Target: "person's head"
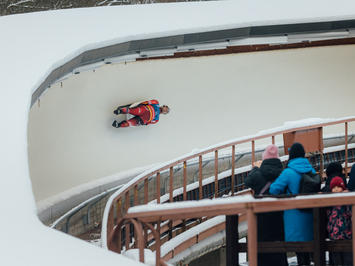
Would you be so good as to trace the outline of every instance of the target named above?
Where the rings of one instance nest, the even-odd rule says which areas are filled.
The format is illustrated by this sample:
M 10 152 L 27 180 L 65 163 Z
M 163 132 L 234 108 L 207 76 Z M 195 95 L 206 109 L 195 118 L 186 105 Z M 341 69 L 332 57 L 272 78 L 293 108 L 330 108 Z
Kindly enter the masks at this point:
M 333 174 L 338 173 L 342 173 L 343 167 L 342 169 L 342 165 L 338 162 L 333 162 L 331 163 L 330 163 L 326 169 L 326 173 L 327 177 L 328 177 Z
M 165 115 L 169 113 L 170 112 L 170 108 L 166 105 L 162 105 L 164 106 L 160 107 L 161 111 L 161 113 Z
M 305 157 L 305 151 L 303 145 L 300 143 L 296 143 L 298 142 L 294 143 L 293 143 L 289 151 L 289 160 L 302 157 L 302 158 Z
M 333 192 L 343 192 L 345 189 L 345 185 L 344 181 L 341 177 L 337 176 L 333 178 L 332 179 L 330 185 L 330 190 Z
M 279 159 L 278 151 L 278 147 L 272 144 L 268 146 L 267 147 L 262 155 L 262 160 L 270 159 L 275 158 L 275 159 Z

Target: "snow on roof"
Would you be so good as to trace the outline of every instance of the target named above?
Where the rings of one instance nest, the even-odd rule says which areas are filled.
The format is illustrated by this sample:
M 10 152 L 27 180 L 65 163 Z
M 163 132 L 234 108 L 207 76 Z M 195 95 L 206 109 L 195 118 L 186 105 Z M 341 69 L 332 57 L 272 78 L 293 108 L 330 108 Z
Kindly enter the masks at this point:
M 0 40 L 2 52 L 0 54 L 1 93 L 0 119 L 2 128 L 1 132 L 0 179 L 3 190 L 1 197 L 3 215 L 0 224 L 3 228 L 1 252 L 3 261 L 7 265 L 71 265 L 83 264 L 87 265 L 110 264 L 117 263 L 118 255 L 106 251 L 85 243 L 43 226 L 37 218 L 29 171 L 27 152 L 27 125 L 31 99 L 31 95 L 52 71 L 85 51 L 127 41 L 188 33 L 192 33 L 257 25 L 269 25 L 354 19 L 355 1 L 343 0 L 340 5 L 332 0 L 312 1 L 301 0 L 292 2 L 280 0 L 267 1 L 255 0 L 253 1 L 229 1 L 157 4 L 76 9 L 41 12 L 0 17 Z M 125 258 L 119 256 L 120 262 L 135 265 L 132 261 L 127 262 Z M 19 249 L 19 244 L 26 248 Z

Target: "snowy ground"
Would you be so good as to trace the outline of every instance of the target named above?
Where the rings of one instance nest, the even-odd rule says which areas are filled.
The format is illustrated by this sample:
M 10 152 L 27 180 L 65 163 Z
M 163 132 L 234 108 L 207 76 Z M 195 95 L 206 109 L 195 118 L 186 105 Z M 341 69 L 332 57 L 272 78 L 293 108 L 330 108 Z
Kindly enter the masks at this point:
M 113 265 L 118 263 L 124 265 L 139 265 L 128 259 L 68 236 L 44 226 L 39 221 L 36 215 L 36 208 L 29 171 L 27 148 L 27 124 L 32 94 L 52 70 L 87 50 L 125 41 L 179 34 L 256 25 L 279 24 L 302 22 L 324 21 L 354 19 L 355 2 L 347 0 L 340 5 L 331 0 L 302 1 L 292 2 L 277 0 L 270 2 L 256 0 L 252 1 L 230 1 L 147 5 L 116 7 L 94 8 L 54 11 L 0 17 L 0 36 L 1 50 L 0 57 L 1 91 L 0 119 L 2 128 L 0 135 L 1 148 L 0 161 L 0 183 L 3 190 L 1 194 L 2 214 L 0 225 L 3 230 L 0 251 L 2 265 L 61 265 Z

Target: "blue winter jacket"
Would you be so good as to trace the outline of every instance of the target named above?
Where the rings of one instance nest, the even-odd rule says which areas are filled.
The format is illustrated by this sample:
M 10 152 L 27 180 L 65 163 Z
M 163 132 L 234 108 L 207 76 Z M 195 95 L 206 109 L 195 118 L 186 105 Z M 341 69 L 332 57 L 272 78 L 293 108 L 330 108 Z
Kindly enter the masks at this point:
M 299 190 L 299 185 L 302 173 L 306 173 L 311 171 L 315 173 L 315 171 L 309 163 L 308 159 L 300 157 L 300 158 L 291 159 L 288 163 L 288 168 L 284 169 L 280 175 L 270 187 L 270 194 L 285 194 L 285 188 L 288 187 L 286 194 L 298 194 Z M 292 210 L 285 210 L 284 215 L 285 241 L 313 241 L 313 213 L 309 212 L 299 211 L 297 208 Z

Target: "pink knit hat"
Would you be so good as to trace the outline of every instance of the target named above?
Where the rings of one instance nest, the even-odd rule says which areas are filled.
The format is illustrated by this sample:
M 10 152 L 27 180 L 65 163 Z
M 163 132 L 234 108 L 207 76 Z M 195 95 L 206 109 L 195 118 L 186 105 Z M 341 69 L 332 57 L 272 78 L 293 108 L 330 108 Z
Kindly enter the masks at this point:
M 272 144 L 268 146 L 267 147 L 262 155 L 262 160 L 270 159 L 274 158 L 278 159 L 279 158 L 278 151 L 278 147 Z

